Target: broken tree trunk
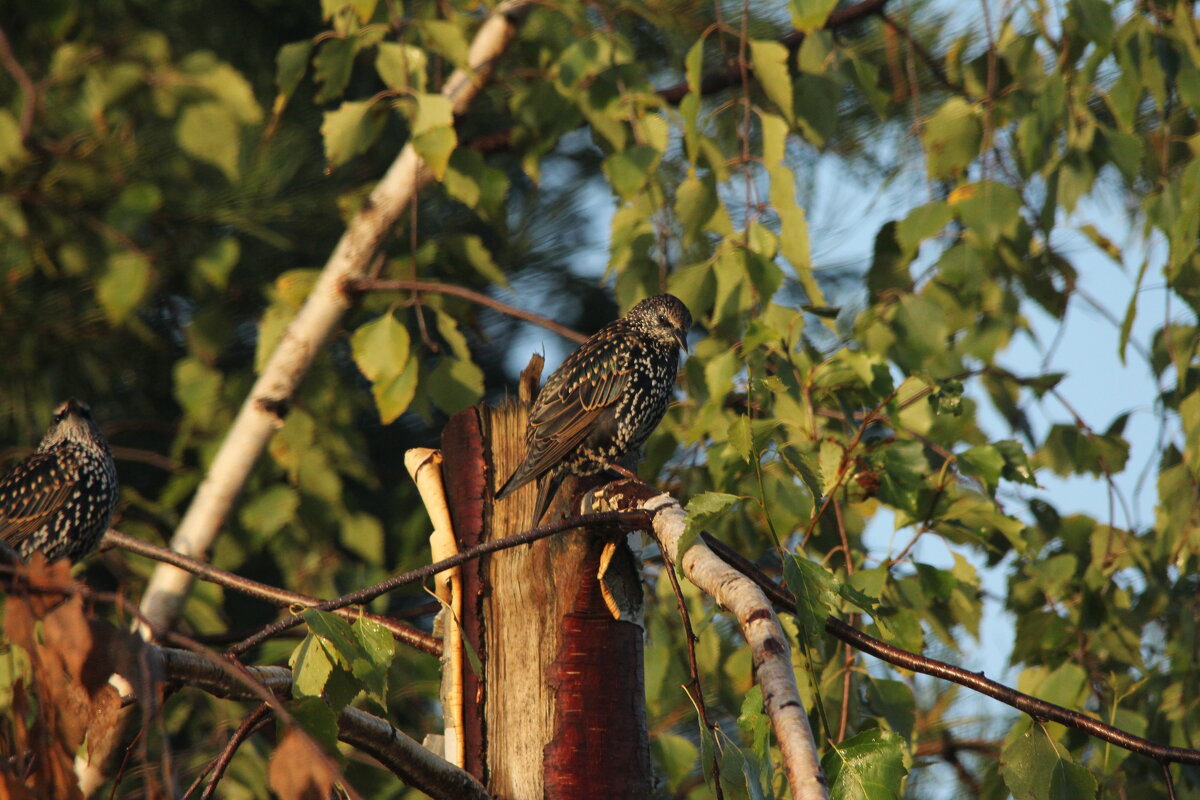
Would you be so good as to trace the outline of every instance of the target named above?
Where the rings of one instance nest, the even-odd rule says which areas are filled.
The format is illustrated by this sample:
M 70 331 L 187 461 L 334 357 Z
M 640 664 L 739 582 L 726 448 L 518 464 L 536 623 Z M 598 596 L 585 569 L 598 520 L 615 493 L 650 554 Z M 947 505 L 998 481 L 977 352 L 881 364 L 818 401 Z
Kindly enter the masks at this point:
M 521 547 L 500 551 L 463 566 L 462 628 L 465 640 L 478 656 L 482 672 L 477 676 L 468 659 L 463 659 L 463 766 L 482 781 L 493 795 L 508 800 L 538 800 L 646 797 L 652 795 L 652 777 L 645 715 L 640 568 L 623 543 L 604 577 L 613 595 L 622 599 L 622 619 L 615 619 L 605 603 L 597 576 L 601 551 L 609 538 L 601 531 L 574 530 Z M 442 434 L 443 476 L 459 549 L 531 528 L 537 486 L 530 485 L 498 504 L 491 495 L 525 454 L 524 436 L 530 399 L 536 391 L 540 368 L 539 362 L 522 375 L 521 400 L 493 408 L 476 406 L 453 417 Z M 569 479 L 564 484 L 545 521 L 564 513 L 576 490 Z

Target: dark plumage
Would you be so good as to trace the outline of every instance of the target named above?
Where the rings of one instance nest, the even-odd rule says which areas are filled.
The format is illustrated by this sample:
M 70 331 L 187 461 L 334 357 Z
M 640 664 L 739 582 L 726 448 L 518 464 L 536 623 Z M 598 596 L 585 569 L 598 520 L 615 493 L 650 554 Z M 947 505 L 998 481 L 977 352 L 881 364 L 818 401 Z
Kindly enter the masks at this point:
M 637 455 L 647 438 L 661 420 L 668 405 L 678 369 L 680 347 L 686 349 L 686 335 L 693 321 L 687 308 L 678 298 L 666 293 L 642 300 L 623 317 L 608 324 L 579 347 L 547 380 L 532 406 L 526 436 L 527 452 L 524 460 L 495 495 L 499 501 L 530 481 L 542 479 L 533 524 L 539 523 L 566 474 L 590 475 L 618 465 L 629 454 Z
M 110 523 L 118 498 L 117 476 L 110 449 L 92 418 L 89 406 L 70 399 L 57 408 L 51 425 L 35 453 L 22 461 L 0 481 L 0 538 L 27 559 L 35 550 L 40 551 L 50 560 L 66 557 L 76 562 L 95 549 Z

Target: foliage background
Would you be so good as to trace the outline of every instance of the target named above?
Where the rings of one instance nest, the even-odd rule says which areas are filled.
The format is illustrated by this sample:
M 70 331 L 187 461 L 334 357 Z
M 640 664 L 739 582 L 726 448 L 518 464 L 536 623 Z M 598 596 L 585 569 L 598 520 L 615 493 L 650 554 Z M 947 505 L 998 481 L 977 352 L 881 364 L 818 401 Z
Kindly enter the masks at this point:
M 10 57 L 0 81 L 0 440 L 4 467 L 34 446 L 56 401 L 75 394 L 90 400 L 116 448 L 124 488 L 120 529 L 155 543 L 168 539 L 254 376 L 366 192 L 410 135 L 438 176 L 391 242 L 378 275 L 466 285 L 589 332 L 644 295 L 666 289 L 684 298 L 699 321 L 679 400 L 649 446 L 643 474 L 686 501 L 716 535 L 773 568 L 856 590 L 816 598 L 897 646 L 966 661 L 982 644 L 979 562 L 1002 566 L 1017 632 L 1013 656 L 1020 688 L 1168 744 L 1196 746 L 1195 638 L 1200 399 L 1196 384 L 1197 226 L 1200 222 L 1200 39 L 1189 3 L 983 3 L 973 25 L 937 3 L 874 4 L 889 13 L 818 31 L 834 3 L 550 3 L 534 8 L 480 101 L 456 122 L 435 94 L 488 8 L 483 3 L 16 1 L 2 15 Z M 433 444 L 447 416 L 475 402 L 503 397 L 532 342 L 529 331 L 502 314 L 449 296 L 367 293 L 314 367 L 211 557 L 218 566 L 311 594 L 334 596 L 425 560 L 425 517 L 400 465 L 406 447 Z M 810 631 L 796 663 L 829 768 L 845 753 L 869 752 L 891 783 L 907 770 L 906 794 L 1166 797 L 1158 765 L 987 705 L 992 720 L 959 716 L 946 690 L 867 663 Z M 1127 416 L 1031 426 L 1030 407 L 1076 403 L 1056 390 L 1060 375 L 997 366 L 1042 314 L 1061 321 L 1079 304 L 1080 257 L 1057 243 L 1072 230 L 1126 266 L 1134 282 L 1114 347 L 1095 348 L 1095 360 L 1147 362 L 1158 390 L 1154 519 L 1137 526 L 1110 508 L 1059 514 L 1059 499 L 1036 488 L 1040 475 L 1088 475 L 1109 484 L 1128 467 Z M 745 649 L 723 617 L 693 596 L 705 690 L 720 718 L 725 796 L 780 794 Z M 686 696 L 682 631 L 652 563 L 646 685 L 655 754 L 670 794 L 709 798 L 698 754 L 711 750 Z M 167 740 L 183 779 L 207 763 L 246 708 L 183 691 L 166 707 Z M 390 671 L 387 716 L 415 736 L 437 728 L 435 662 L 400 649 Z M 187 607 L 184 629 L 203 637 L 244 633 L 274 617 L 270 608 L 200 583 Z M 865 185 L 907 187 L 908 203 L 877 227 L 864 208 L 815 195 L 816 175 L 832 173 Z M 137 595 L 153 564 L 111 551 L 87 563 L 87 582 Z M 238 754 L 222 794 L 262 796 L 270 744 L 257 738 Z M 823 260 L 816 223 L 835 220 L 871 249 L 867 260 Z M 1138 294 L 1152 286 L 1164 297 L 1147 351 L 1126 346 Z M 1075 210 L 1101 196 L 1133 220 L 1134 238 L 1080 224 Z M 664 98 L 657 88 L 688 85 L 742 57 L 748 66 L 721 92 Z M 577 254 L 595 245 L 599 203 L 612 205 L 603 276 L 578 267 Z M 370 797 L 403 795 L 387 775 L 351 759 L 349 774 Z M 931 785 L 928 769 L 959 739 L 977 744 Z M 951 558 L 940 567 L 914 557 L 916 537 L 940 539 Z M 890 550 L 863 546 L 871 521 L 897 528 Z M 375 610 L 402 613 L 427 601 L 419 592 L 380 600 Z M 283 662 L 296 643 L 264 646 L 258 663 Z M 1197 794 L 1200 774 L 1177 769 L 1180 792 Z M 807 34 L 792 51 L 777 42 L 797 29 Z M 1054 773 L 1064 795 L 1029 780 Z M 987 433 L 981 414 L 1010 428 Z

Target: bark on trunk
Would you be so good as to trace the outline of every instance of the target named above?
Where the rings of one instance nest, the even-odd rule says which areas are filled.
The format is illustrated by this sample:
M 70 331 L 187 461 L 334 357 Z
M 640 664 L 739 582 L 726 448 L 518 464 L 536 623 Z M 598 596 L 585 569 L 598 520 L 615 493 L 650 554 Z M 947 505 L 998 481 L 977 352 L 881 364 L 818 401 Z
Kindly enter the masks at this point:
M 645 717 L 643 654 L 640 603 L 617 621 L 604 605 L 597 573 L 605 537 L 597 532 L 573 531 L 525 546 L 502 551 L 466 565 L 463 572 L 463 630 L 482 663 L 482 676 L 464 675 L 465 768 L 480 779 L 494 796 L 508 800 L 563 800 L 579 798 L 640 798 L 652 795 L 652 777 Z M 459 548 L 530 529 L 537 487 L 529 485 L 498 505 L 491 494 L 523 458 L 528 401 L 536 389 L 537 373 L 523 377 L 522 401 L 511 401 L 498 408 L 476 407 L 454 417 L 443 432 L 443 472 Z M 640 569 L 627 549 L 610 564 L 604 582 L 620 584 L 621 596 L 641 598 Z M 568 479 L 546 520 L 564 512 L 575 488 Z

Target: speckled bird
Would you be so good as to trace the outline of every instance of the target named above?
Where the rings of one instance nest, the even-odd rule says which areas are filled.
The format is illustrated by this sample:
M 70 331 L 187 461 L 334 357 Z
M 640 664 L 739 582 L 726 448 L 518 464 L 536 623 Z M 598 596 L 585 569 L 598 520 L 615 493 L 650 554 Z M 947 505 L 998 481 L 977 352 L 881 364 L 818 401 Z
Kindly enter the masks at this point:
M 623 317 L 611 322 L 587 340 L 548 378 L 532 406 L 526 437 L 526 457 L 495 495 L 499 501 L 530 481 L 541 480 L 533 524 L 538 524 L 566 474 L 587 475 L 622 466 L 626 456 L 639 456 L 642 445 L 663 417 L 670 399 L 678 369 L 680 348 L 687 349 L 686 337 L 693 321 L 686 306 L 671 294 L 662 294 L 642 300 Z
M 110 448 L 93 420 L 88 405 L 70 399 L 56 408 L 52 423 L 35 453 L 23 460 L 0 481 L 0 538 L 27 559 L 34 551 L 40 551 L 50 560 L 66 557 L 76 562 L 95 549 L 109 525 L 118 499 L 118 480 Z

